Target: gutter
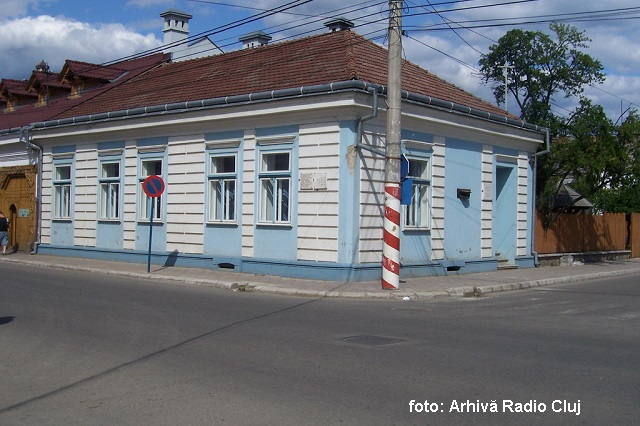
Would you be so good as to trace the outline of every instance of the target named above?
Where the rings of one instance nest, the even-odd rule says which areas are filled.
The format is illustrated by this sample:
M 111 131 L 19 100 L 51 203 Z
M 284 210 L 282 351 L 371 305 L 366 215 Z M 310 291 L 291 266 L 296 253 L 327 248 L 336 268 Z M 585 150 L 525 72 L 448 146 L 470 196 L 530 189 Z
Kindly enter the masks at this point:
M 534 264 L 536 267 L 540 266 L 539 255 L 536 250 L 536 222 L 537 218 L 536 211 L 536 193 L 535 189 L 537 182 L 537 169 L 538 157 L 546 154 L 550 152 L 550 136 L 549 129 L 545 127 L 545 149 L 533 155 L 534 162 L 533 167 L 533 180 L 534 190 L 532 194 L 532 203 L 531 201 L 532 211 L 531 252 L 534 258 Z
M 369 90 L 373 95 L 372 113 L 368 115 L 361 117 L 358 122 L 355 146 L 356 149 L 364 149 L 374 153 L 380 156 L 384 157 L 386 156 L 385 152 L 371 147 L 362 143 L 363 129 L 363 122 L 371 120 L 378 116 L 378 97 L 379 91 L 383 89 L 382 87 L 376 87 Z
M 21 128 L 20 129 L 20 141 L 25 143 L 27 151 L 33 150 L 38 152 L 38 156 L 36 166 L 36 195 L 37 205 L 36 203 L 37 212 L 35 212 L 36 222 L 36 232 L 35 239 L 33 242 L 33 246 L 31 250 L 31 254 L 36 254 L 41 238 L 41 222 L 42 190 L 42 174 L 43 154 L 43 150 L 41 146 L 33 142 L 30 132 L 32 128 L 31 126 L 26 126 Z
M 386 87 L 358 80 L 349 80 L 323 84 L 237 95 L 165 104 L 121 110 L 33 123 L 30 127 L 33 131 L 59 127 L 142 117 L 143 116 L 179 113 L 237 105 L 242 105 L 269 101 L 352 91 L 357 91 L 374 94 L 374 103 L 376 95 L 384 92 Z M 401 96 L 404 100 L 446 111 L 453 112 L 529 130 L 543 134 L 546 129 L 520 120 L 501 115 L 488 112 L 428 96 L 403 91 Z M 0 130 L 0 135 L 18 132 L 20 128 Z M 373 114 L 377 114 L 377 107 Z

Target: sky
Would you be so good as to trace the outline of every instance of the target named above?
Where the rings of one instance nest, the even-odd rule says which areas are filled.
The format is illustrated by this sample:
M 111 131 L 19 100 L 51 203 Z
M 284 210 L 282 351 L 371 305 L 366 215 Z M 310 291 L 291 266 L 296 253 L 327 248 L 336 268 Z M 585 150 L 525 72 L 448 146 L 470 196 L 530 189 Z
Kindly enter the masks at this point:
M 331 18 L 344 17 L 355 23 L 354 31 L 386 47 L 385 29 L 388 24 L 388 0 L 130 0 L 0 0 L 3 12 L 0 22 L 0 78 L 28 79 L 35 65 L 44 60 L 54 72 L 59 72 L 66 59 L 98 63 L 105 63 L 160 47 L 163 43 L 161 12 L 176 9 L 191 14 L 190 36 L 205 35 L 225 52 L 240 49 L 239 37 L 260 29 L 272 37 L 271 43 L 326 31 L 322 23 Z M 473 94 L 495 104 L 490 85 L 483 84 L 478 76 L 478 59 L 508 31 L 515 28 L 552 34 L 549 28 L 550 21 L 557 20 L 575 27 L 592 40 L 583 51 L 603 63 L 606 78 L 604 84 L 586 88 L 584 94 L 595 103 L 603 106 L 613 122 L 626 115 L 629 109 L 640 110 L 640 8 L 637 0 L 405 0 L 403 14 L 403 53 L 405 58 Z M 558 96 L 553 101 L 554 113 L 568 118 L 578 99 Z M 511 98 L 507 106 L 512 113 L 520 114 Z

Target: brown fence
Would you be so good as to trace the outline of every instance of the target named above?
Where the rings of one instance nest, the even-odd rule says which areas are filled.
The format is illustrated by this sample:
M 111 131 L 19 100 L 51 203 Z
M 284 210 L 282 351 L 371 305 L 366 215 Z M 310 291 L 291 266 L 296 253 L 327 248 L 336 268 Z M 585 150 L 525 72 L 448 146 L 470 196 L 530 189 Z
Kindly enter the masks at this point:
M 640 215 L 631 215 L 631 221 L 639 231 L 629 236 L 628 228 L 634 229 L 634 226 L 627 226 L 626 214 L 621 213 L 596 215 L 570 214 L 560 214 L 551 224 L 549 229 L 545 232 L 541 218 L 537 216 L 536 231 L 536 251 L 541 254 L 564 253 L 575 253 L 603 251 L 625 250 L 628 240 L 640 243 Z M 639 238 L 631 238 L 636 234 Z M 640 257 L 640 246 L 638 252 Z
M 630 224 L 629 228 L 630 232 L 630 241 L 631 257 L 635 258 L 640 257 L 640 213 L 634 213 L 630 215 Z

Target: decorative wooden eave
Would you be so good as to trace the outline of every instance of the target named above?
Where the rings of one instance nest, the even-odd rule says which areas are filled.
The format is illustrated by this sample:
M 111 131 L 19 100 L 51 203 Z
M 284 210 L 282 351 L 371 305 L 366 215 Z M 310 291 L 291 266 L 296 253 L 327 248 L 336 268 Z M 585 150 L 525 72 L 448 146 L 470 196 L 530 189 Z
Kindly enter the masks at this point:
M 59 80 L 59 74 L 45 71 L 33 71 L 31 76 L 26 86 L 28 91 L 37 94 L 38 98 L 38 106 L 46 105 L 49 99 L 56 96 L 60 96 L 68 94 L 71 90 L 69 84 Z
M 5 112 L 13 112 L 20 104 L 30 102 L 37 98 L 37 94 L 30 92 L 27 88 L 27 82 L 24 80 L 3 79 L 0 83 L 0 96 L 6 103 L 6 107 Z
M 67 60 L 59 75 L 59 82 L 69 85 L 70 91 L 70 96 L 75 97 L 80 96 L 81 92 L 116 80 L 125 74 L 127 71 L 121 68 L 110 66 L 106 66 L 84 62 Z

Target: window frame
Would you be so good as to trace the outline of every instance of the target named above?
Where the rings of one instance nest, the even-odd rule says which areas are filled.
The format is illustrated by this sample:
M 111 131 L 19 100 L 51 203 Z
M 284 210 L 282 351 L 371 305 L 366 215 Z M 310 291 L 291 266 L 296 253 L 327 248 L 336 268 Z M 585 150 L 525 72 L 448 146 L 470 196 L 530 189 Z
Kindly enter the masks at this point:
M 409 172 L 406 179 L 412 179 L 412 199 L 410 204 L 403 205 L 403 229 L 410 231 L 427 231 L 431 229 L 432 209 L 432 174 L 431 170 L 432 164 L 432 158 L 429 156 L 405 155 L 409 163 Z M 421 175 L 417 176 L 412 171 L 412 165 L 418 162 L 425 164 Z M 417 206 L 415 202 L 416 198 L 422 200 Z
M 165 212 L 163 208 L 165 196 L 166 192 L 157 197 L 153 198 L 146 195 L 142 188 L 143 181 L 148 177 L 154 175 L 158 175 L 164 179 L 165 167 L 166 162 L 164 156 L 141 156 L 138 160 L 138 174 L 137 178 L 138 182 L 139 201 L 138 222 L 149 222 L 152 220 L 149 216 L 151 203 L 155 203 L 153 221 L 156 222 L 163 222 Z M 153 162 L 160 163 L 160 173 L 157 173 L 157 169 L 152 173 L 145 169 L 144 164 Z
M 207 213 L 207 223 L 214 224 L 237 224 L 238 218 L 238 152 L 217 152 L 208 154 L 208 164 L 207 187 L 208 194 Z M 233 171 L 219 171 L 214 166 L 214 160 L 233 157 Z M 233 188 L 231 198 L 229 201 L 227 185 L 233 182 Z M 231 213 L 234 217 L 229 217 Z
M 122 191 L 123 187 L 122 182 L 122 161 L 118 158 L 112 158 L 108 159 L 104 159 L 99 162 L 98 189 L 98 221 L 122 222 Z M 117 165 L 118 176 L 104 176 L 105 165 Z M 111 199 L 113 195 L 113 186 L 117 186 L 115 205 Z M 113 213 L 114 207 L 117 212 Z
M 52 180 L 52 219 L 58 221 L 68 221 L 72 220 L 72 214 L 73 210 L 72 206 L 73 202 L 73 183 L 74 169 L 72 161 L 53 161 Z M 64 168 L 68 168 L 69 172 L 67 177 L 61 179 L 58 170 Z
M 258 209 L 257 214 L 257 221 L 258 225 L 292 225 L 292 204 L 293 174 L 292 165 L 293 150 L 289 149 L 276 149 L 272 150 L 260 150 L 257 184 Z M 268 169 L 268 163 L 265 162 L 266 157 L 274 156 L 287 154 L 287 169 L 277 169 L 278 165 L 274 163 L 274 169 Z

